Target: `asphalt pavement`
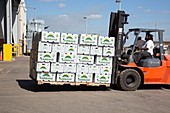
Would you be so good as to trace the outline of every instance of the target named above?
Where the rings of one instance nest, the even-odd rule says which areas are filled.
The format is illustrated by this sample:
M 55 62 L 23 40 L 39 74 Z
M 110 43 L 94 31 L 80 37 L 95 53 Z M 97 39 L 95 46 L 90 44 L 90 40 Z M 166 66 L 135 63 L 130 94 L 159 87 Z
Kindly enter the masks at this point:
M 10 62 L 5 62 L 1 61 L 0 64 L 0 113 L 170 113 L 170 85 L 148 85 L 143 87 L 136 91 L 127 92 L 121 91 L 114 86 L 112 88 L 98 87 L 88 87 L 82 86 L 78 87 L 68 86 L 53 86 L 47 85 L 37 86 L 36 83 L 29 78 L 29 57 L 25 56 L 21 56 L 23 57 L 18 57 L 14 60 Z

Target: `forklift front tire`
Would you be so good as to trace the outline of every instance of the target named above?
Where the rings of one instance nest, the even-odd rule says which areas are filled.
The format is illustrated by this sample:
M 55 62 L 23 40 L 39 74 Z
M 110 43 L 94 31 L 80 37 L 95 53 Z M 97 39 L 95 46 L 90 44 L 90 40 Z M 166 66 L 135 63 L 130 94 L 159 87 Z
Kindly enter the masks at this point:
M 118 78 L 118 85 L 122 90 L 129 91 L 133 91 L 138 90 L 136 89 L 140 86 L 141 82 L 141 76 L 140 75 L 136 70 L 132 69 L 127 69 L 123 70 L 120 74 Z

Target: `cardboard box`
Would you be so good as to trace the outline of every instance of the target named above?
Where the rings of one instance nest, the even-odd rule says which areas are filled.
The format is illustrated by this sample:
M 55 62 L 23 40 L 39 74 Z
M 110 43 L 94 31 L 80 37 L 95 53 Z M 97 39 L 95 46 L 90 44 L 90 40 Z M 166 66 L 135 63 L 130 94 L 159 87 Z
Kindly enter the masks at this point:
M 98 45 L 101 46 L 109 46 L 114 47 L 115 43 L 115 38 L 113 37 L 109 37 L 99 36 Z
M 63 53 L 65 52 L 65 44 L 52 44 L 52 52 L 56 52 Z
M 76 54 L 68 53 L 61 53 L 59 57 L 59 62 L 66 63 L 76 63 L 76 57 L 77 55 Z
M 96 73 L 94 74 L 99 73 L 97 74 L 101 73 L 101 66 L 99 65 L 93 64 L 95 65 L 89 65 L 89 72 L 87 73 Z
M 57 53 L 53 52 L 49 53 L 43 53 L 39 52 L 38 55 L 38 62 L 56 62 L 57 57 Z
M 58 73 L 57 76 L 57 81 L 62 82 L 74 82 L 75 80 L 75 74 L 73 73 Z
M 64 72 L 76 73 L 76 64 L 64 64 Z
M 89 55 L 90 53 L 90 46 L 86 45 L 78 45 L 78 54 L 85 54 Z
M 113 47 L 103 47 L 103 56 L 114 56 L 115 54 L 115 48 Z
M 77 55 L 77 62 L 80 63 L 89 64 L 93 64 L 94 62 L 94 56 L 86 55 Z
M 105 66 L 101 66 L 101 74 L 110 74 L 111 76 L 112 72 L 112 66 L 110 65 L 103 65 Z
M 77 34 L 63 33 L 61 33 L 61 43 L 67 43 L 78 44 L 78 39 L 79 35 Z
M 110 85 L 111 81 L 111 75 L 103 74 L 96 74 L 95 77 L 95 83 L 109 83 Z
M 42 31 L 42 35 L 41 33 L 42 37 L 41 35 L 41 41 L 48 42 L 55 42 L 59 43 L 60 41 L 60 33 L 58 32 L 52 32 Z
M 51 52 L 52 50 L 52 44 L 51 43 L 39 42 L 38 51 L 41 52 Z
M 93 78 L 93 74 L 83 73 L 76 73 L 76 82 L 92 82 Z
M 112 58 L 110 57 L 99 57 L 98 55 L 96 64 L 101 65 L 112 65 Z
M 66 44 L 65 47 L 65 53 L 68 53 L 77 54 L 77 45 L 70 44 Z
M 83 34 L 81 34 L 80 37 L 80 44 L 87 45 L 97 45 L 98 37 L 97 35 L 91 35 L 87 34 L 89 35 Z
M 36 70 L 38 72 L 50 72 L 50 63 L 37 63 Z
M 55 81 L 56 78 L 56 74 L 55 73 L 47 72 L 38 72 L 37 75 L 37 80 L 48 81 Z
M 64 72 L 64 64 L 62 63 L 51 63 L 51 72 Z
M 85 73 L 88 73 L 89 71 L 89 65 L 85 64 L 77 64 L 77 73 L 83 73 L 81 72 Z
M 102 47 L 96 46 L 91 46 L 90 55 L 102 55 Z

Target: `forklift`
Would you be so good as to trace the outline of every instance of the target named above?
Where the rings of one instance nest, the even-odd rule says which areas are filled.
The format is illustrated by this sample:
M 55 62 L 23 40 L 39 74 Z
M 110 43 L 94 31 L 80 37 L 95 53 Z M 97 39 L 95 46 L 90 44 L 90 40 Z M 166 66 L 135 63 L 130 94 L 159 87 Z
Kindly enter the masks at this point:
M 110 16 L 109 34 L 109 37 L 115 37 L 115 56 L 113 57 L 113 61 L 112 80 L 112 84 L 116 84 L 117 86 L 123 90 L 128 91 L 134 91 L 138 89 L 140 85 L 149 84 L 170 84 L 170 55 L 166 55 L 164 54 L 163 41 L 163 34 L 164 30 L 157 29 L 153 29 L 137 28 L 129 29 L 127 33 L 124 33 L 124 24 L 128 24 L 127 19 L 129 15 L 130 14 L 125 14 L 125 12 L 120 10 L 119 9 L 117 13 L 112 12 Z M 157 34 L 159 43 L 158 48 L 155 47 L 154 50 L 157 49 L 159 53 L 159 56 L 155 57 L 154 54 L 152 58 L 142 59 L 137 65 L 134 61 L 134 56 L 133 58 L 136 48 L 137 40 L 141 33 L 145 33 L 145 34 L 149 33 L 153 33 Z M 134 37 L 134 42 L 132 47 L 131 48 L 131 54 L 126 59 L 122 58 L 123 53 L 124 54 L 129 54 L 124 50 L 125 44 L 129 38 L 130 39 L 132 40 L 129 35 L 132 33 Z

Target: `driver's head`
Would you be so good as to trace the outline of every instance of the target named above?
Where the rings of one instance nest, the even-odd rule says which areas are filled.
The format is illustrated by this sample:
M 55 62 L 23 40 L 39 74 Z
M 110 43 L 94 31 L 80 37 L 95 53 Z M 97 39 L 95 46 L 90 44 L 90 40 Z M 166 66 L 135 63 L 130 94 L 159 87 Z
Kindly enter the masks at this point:
M 147 32 L 145 39 L 146 41 L 151 40 L 153 40 L 153 35 L 148 33 Z

